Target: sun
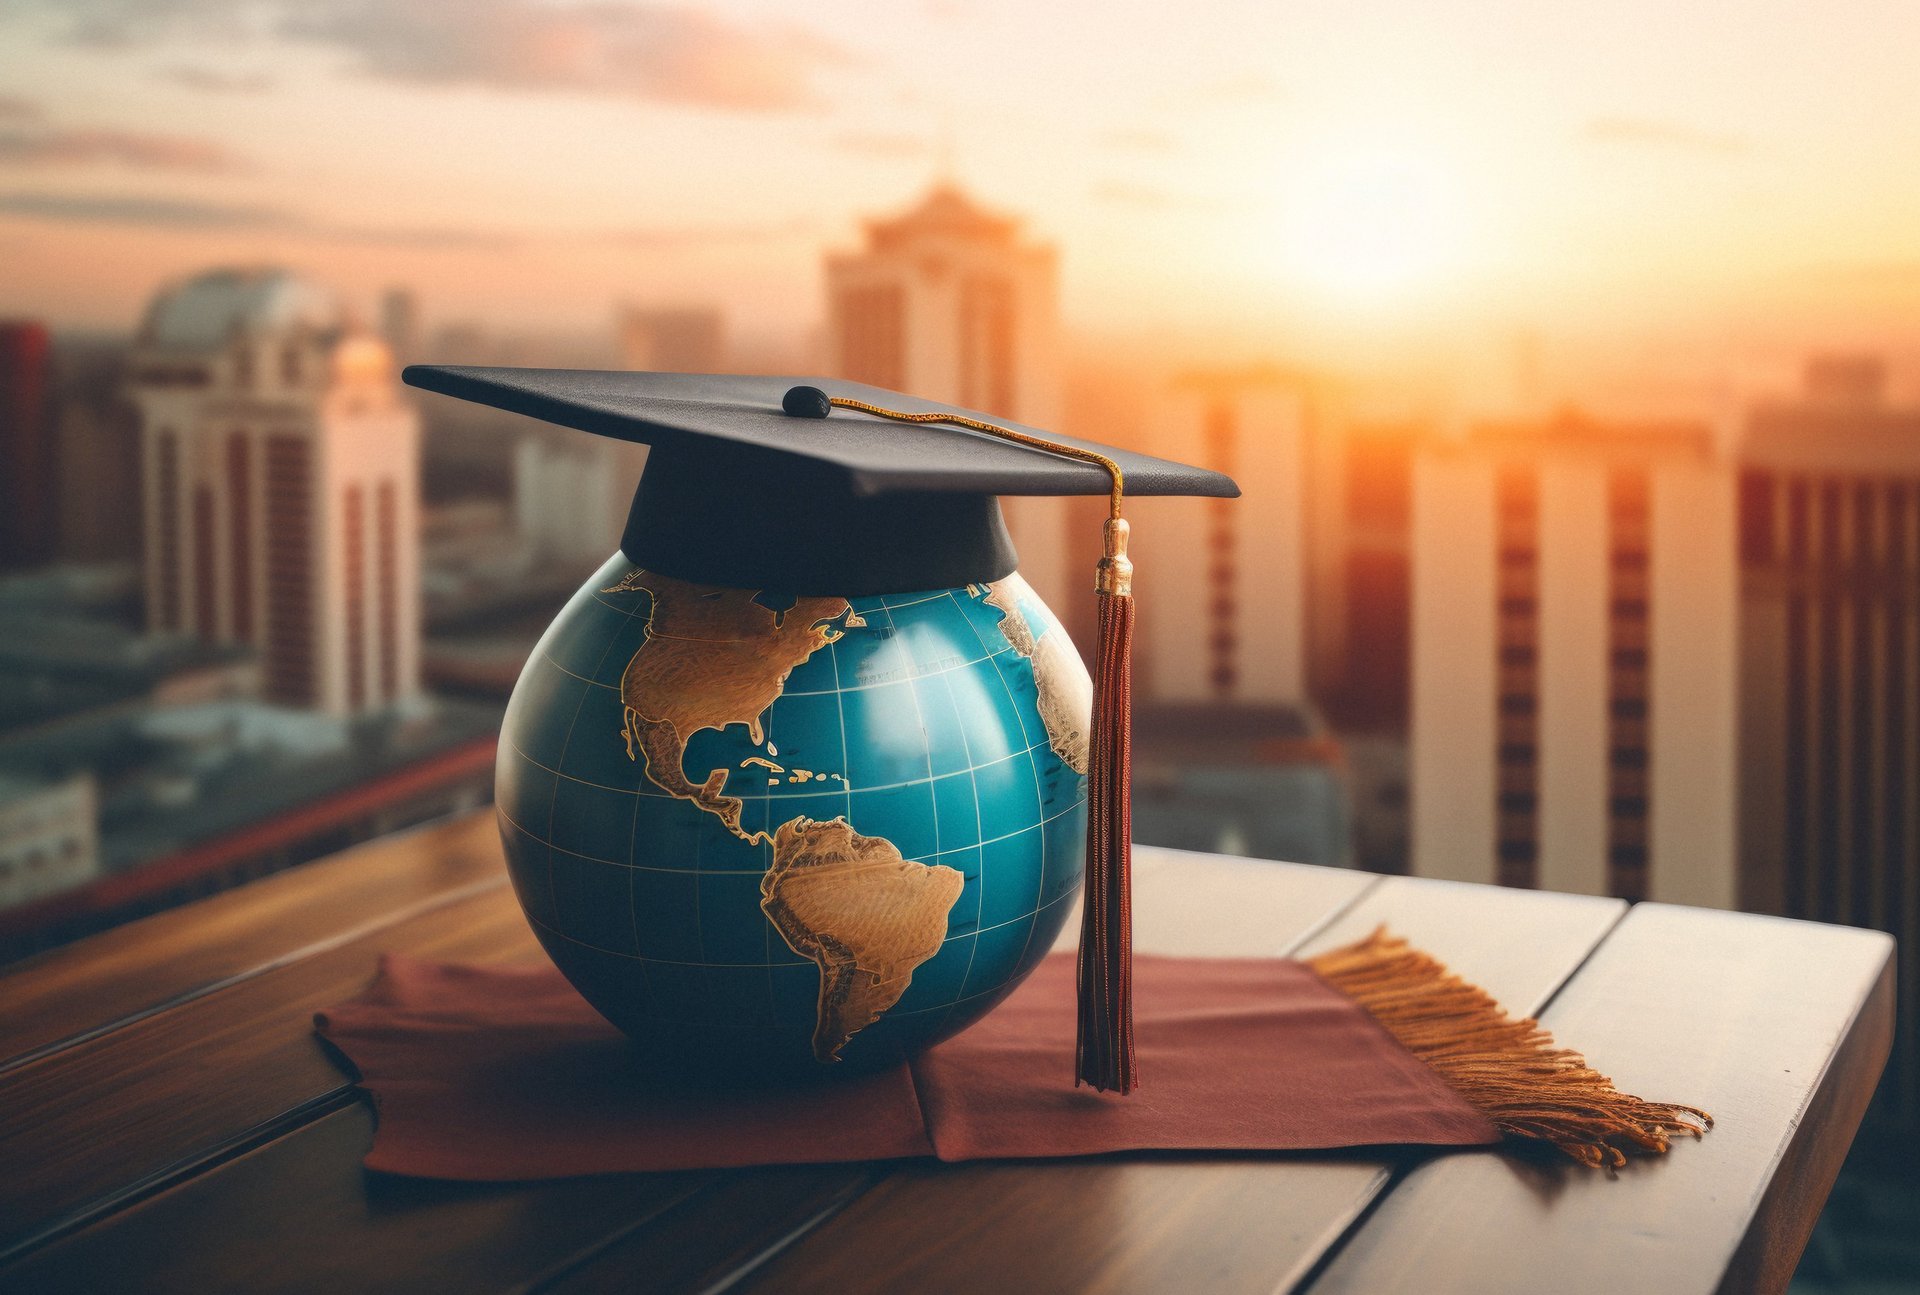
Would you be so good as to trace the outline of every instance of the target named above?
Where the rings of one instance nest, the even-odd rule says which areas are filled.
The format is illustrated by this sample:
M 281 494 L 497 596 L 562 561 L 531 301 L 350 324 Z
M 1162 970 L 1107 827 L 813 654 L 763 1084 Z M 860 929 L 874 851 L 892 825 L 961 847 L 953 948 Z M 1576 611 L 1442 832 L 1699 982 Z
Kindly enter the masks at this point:
M 1460 231 L 1457 207 L 1445 169 L 1436 159 L 1409 151 L 1374 150 L 1350 152 L 1303 167 L 1288 190 L 1286 255 L 1290 274 L 1336 302 L 1357 306 L 1391 304 L 1417 297 L 1438 283 L 1455 265 Z

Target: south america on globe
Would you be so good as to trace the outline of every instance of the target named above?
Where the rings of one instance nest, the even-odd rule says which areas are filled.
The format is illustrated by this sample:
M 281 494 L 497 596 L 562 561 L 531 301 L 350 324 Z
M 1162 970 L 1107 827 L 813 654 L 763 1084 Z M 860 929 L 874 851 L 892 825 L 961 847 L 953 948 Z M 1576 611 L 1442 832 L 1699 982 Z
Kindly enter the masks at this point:
M 652 1055 L 669 1064 L 718 1063 L 742 1075 L 860 1071 L 887 1063 L 964 1029 L 1012 990 L 1053 946 L 1079 888 L 1083 868 L 1091 680 L 1059 622 L 1018 575 L 956 588 L 850 598 L 778 596 L 662 576 L 617 555 L 576 594 L 534 650 L 507 708 L 498 760 L 498 810 L 513 885 L 542 945 L 587 999 Z

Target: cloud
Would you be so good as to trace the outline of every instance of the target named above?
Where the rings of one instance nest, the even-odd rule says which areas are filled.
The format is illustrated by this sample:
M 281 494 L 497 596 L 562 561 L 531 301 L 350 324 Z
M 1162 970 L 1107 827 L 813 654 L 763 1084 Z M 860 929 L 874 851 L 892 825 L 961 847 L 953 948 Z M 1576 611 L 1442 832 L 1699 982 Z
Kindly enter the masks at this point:
M 309 225 L 305 230 L 316 238 L 328 241 L 373 246 L 403 248 L 424 251 L 474 251 L 503 252 L 519 250 L 531 240 L 525 235 L 509 231 L 443 226 L 409 227 L 376 227 Z
M 609 231 L 603 236 L 610 241 L 630 247 L 649 249 L 670 249 L 699 245 L 755 243 L 770 242 L 802 237 L 812 232 L 814 225 L 810 220 L 797 219 L 761 224 L 724 225 L 642 228 Z
M 42 5 L 65 20 L 67 37 L 76 44 L 121 50 L 180 35 L 201 39 L 244 36 L 248 28 L 248 7 L 239 0 L 41 0 Z
M 1746 150 L 1746 141 L 1738 136 L 1705 131 L 1682 124 L 1658 119 L 1627 117 L 1603 117 L 1590 120 L 1581 128 L 1581 137 L 1589 143 L 1641 147 L 1691 153 L 1728 155 Z
M 184 88 L 210 94 L 259 94 L 271 89 L 274 83 L 271 77 L 260 73 L 239 73 L 192 65 L 182 65 L 162 69 L 158 74 L 162 79 Z
M 834 145 L 841 150 L 874 158 L 893 159 L 917 159 L 931 157 L 935 150 L 934 141 L 924 136 L 911 133 L 848 131 L 835 137 Z
M 1790 276 L 1802 280 L 1813 280 L 1844 284 L 1853 288 L 1863 287 L 1898 290 L 1920 289 L 1920 259 L 1893 259 L 1880 261 L 1819 263 L 1804 267 Z
M 1172 189 L 1129 181 L 1108 179 L 1095 184 L 1091 192 L 1094 199 L 1107 205 L 1157 211 L 1193 211 L 1216 210 L 1220 206 L 1218 202 L 1183 193 Z
M 96 195 L 34 190 L 0 191 L 0 216 L 74 225 L 103 224 L 176 231 L 264 231 L 324 242 L 425 251 L 511 252 L 535 245 L 594 241 L 642 250 L 671 251 L 700 246 L 763 243 L 806 237 L 815 232 L 814 222 L 804 219 L 752 224 L 610 229 L 579 231 L 521 231 L 458 226 L 371 226 L 316 219 L 282 209 L 127 194 Z
M 235 173 L 249 169 L 247 162 L 216 141 L 203 138 L 114 129 L 66 128 L 58 129 L 0 130 L 0 164 L 38 166 L 81 166 L 106 163 L 137 169 L 210 173 Z
M 1285 102 L 1289 96 L 1281 84 L 1267 74 L 1251 70 L 1246 70 L 1195 86 L 1181 96 L 1179 102 L 1184 106 L 1214 106 L 1237 107 L 1263 106 Z
M 389 229 L 336 226 L 315 222 L 282 209 L 127 194 L 104 195 L 19 190 L 0 193 L 0 215 L 72 224 L 109 224 L 173 230 L 258 230 L 281 231 L 335 241 L 408 246 L 502 246 L 511 239 L 470 230 Z
M 283 212 L 267 208 L 130 195 L 89 195 L 34 191 L 0 192 L 0 215 L 59 222 L 112 224 L 186 230 L 292 227 L 299 223 Z
M 264 34 L 331 47 L 347 55 L 353 68 L 371 76 L 419 84 L 587 94 L 744 111 L 791 111 L 819 104 L 816 81 L 851 56 L 813 33 L 790 25 L 741 23 L 693 8 L 593 0 L 566 5 L 534 0 L 434 0 L 430 3 L 399 3 L 389 0 L 61 0 L 40 0 L 66 17 L 68 38 L 87 44 L 126 47 L 173 39 Z
M 1168 132 L 1146 129 L 1113 129 L 1101 135 L 1098 142 L 1104 147 L 1118 151 L 1167 156 L 1173 155 L 1183 151 L 1180 139 Z

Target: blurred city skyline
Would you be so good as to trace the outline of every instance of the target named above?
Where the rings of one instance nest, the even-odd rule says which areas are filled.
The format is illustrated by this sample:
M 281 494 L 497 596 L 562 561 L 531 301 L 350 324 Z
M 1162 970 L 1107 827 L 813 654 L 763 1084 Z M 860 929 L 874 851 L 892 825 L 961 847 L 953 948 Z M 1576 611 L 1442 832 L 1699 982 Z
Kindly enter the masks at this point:
M 1515 367 L 1538 366 L 1545 399 L 1578 400 L 1638 378 L 1662 400 L 1783 385 L 1809 348 L 1886 350 L 1903 389 L 1902 353 L 1920 346 L 1920 117 L 1892 3 L 1848 3 L 1821 8 L 1615 5 L 1599 16 L 1516 5 L 1154 6 L 847 5 L 811 12 L 751 1 L 681 8 L 476 0 L 399 9 L 340 0 L 314 4 L 17 0 L 0 13 L 0 307 L 68 328 L 129 329 L 157 286 L 215 263 L 289 264 L 336 288 L 365 317 L 392 283 L 417 291 L 429 323 L 602 333 L 620 300 L 717 306 L 747 353 L 807 354 L 824 316 L 821 253 L 858 243 L 862 217 L 906 207 L 943 175 L 1063 249 L 1062 318 L 1074 333 L 1161 343 L 1175 360 L 1285 358 L 1445 377 L 1475 405 L 1510 395 Z
M 0 962 L 491 799 L 500 715 L 546 624 L 619 538 L 645 451 L 400 386 L 397 362 L 811 373 L 873 384 L 1229 473 L 1242 498 L 1138 500 L 1134 832 L 1149 844 L 1877 926 L 1900 935 L 1900 1027 L 1851 1200 L 1831 1213 L 1821 1263 L 1913 1253 L 1912 1209 L 1883 1211 L 1920 1132 L 1920 114 L 1912 0 L 1556 6 L 1399 0 L 1070 4 L 565 0 L 0 0 Z M 1101 499 L 1008 500 L 1021 571 L 1083 648 L 1095 642 L 1090 584 Z

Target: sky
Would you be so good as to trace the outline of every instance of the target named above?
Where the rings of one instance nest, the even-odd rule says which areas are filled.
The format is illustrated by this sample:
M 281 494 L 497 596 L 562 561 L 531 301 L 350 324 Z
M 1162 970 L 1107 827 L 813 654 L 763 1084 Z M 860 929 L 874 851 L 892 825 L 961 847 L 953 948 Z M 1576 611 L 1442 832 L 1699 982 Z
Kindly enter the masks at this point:
M 298 265 L 368 307 L 386 284 L 412 285 L 429 319 L 526 328 L 603 328 L 616 301 L 719 304 L 739 329 L 805 331 L 821 317 L 821 253 L 857 242 L 862 217 L 896 212 L 944 174 L 1062 249 L 1064 310 L 1070 327 L 1213 338 L 1239 352 L 1320 342 L 1390 349 L 1459 332 L 1604 338 L 1630 356 L 1682 335 L 1705 345 L 1920 345 L 1920 10 L 1911 0 L 1553 3 L 1536 0 L 1100 0 L 841 0 L 833 5 L 516 0 L 0 0 L 0 310 L 74 326 L 128 327 L 159 284 L 210 264 L 271 261 Z

